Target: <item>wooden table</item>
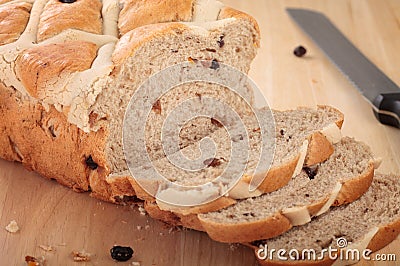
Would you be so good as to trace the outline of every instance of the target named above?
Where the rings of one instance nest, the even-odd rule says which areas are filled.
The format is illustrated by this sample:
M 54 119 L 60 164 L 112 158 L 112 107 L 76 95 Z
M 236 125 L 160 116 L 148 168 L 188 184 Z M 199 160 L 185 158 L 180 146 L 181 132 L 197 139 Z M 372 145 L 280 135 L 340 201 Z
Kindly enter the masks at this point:
M 49 265 L 116 265 L 109 256 L 109 249 L 115 244 L 132 246 L 135 250 L 134 261 L 139 261 L 144 265 L 256 265 L 255 259 L 251 251 L 243 247 L 238 247 L 214 242 L 208 238 L 206 234 L 188 230 L 172 231 L 161 223 L 143 215 L 135 208 L 117 206 L 92 199 L 86 194 L 79 194 L 25 170 L 21 165 L 0 160 L 0 265 L 24 265 L 24 255 L 45 256 Z M 318 48 L 294 25 L 285 12 L 285 7 L 306 7 L 321 11 L 328 15 L 335 23 L 363 52 L 398 84 L 400 83 L 400 1 L 396 0 L 377 1 L 327 0 L 323 1 L 311 0 L 298 1 L 256 0 L 251 1 L 235 0 L 224 0 L 227 4 L 252 14 L 259 22 L 262 34 L 262 46 L 254 63 L 250 74 L 274 108 L 285 109 L 302 105 L 329 104 L 337 107 L 345 113 L 344 133 L 370 144 L 376 155 L 384 159 L 380 171 L 400 173 L 400 130 L 380 125 L 373 116 L 370 107 L 336 68 L 332 65 Z M 79 251 L 84 250 L 94 255 L 91 262 L 79 264 L 73 262 L 70 253 L 74 250 Z M 379 265 L 400 265 L 400 241 L 396 240 L 379 253 L 395 253 L 398 261 Z M 16 220 L 22 229 L 17 234 L 11 234 L 2 229 L 12 220 Z M 297 58 L 292 53 L 293 49 L 300 44 L 308 48 L 307 57 Z M 53 246 L 55 251 L 46 252 L 38 245 Z M 375 265 L 363 262 L 359 265 Z M 117 265 L 131 265 L 127 262 Z

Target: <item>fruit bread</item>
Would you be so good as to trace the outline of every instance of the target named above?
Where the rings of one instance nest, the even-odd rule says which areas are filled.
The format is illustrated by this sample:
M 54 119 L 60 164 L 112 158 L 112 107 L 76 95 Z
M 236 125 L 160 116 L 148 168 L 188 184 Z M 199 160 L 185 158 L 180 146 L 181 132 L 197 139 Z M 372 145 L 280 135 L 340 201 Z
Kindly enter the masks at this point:
M 94 197 L 113 202 L 120 201 L 114 194 L 121 194 L 123 199 L 135 195 L 135 191 L 128 184 L 128 176 L 122 175 L 127 169 L 122 148 L 122 127 L 125 111 L 131 98 L 145 80 L 166 67 L 184 62 L 200 64 L 200 59 L 211 63 L 210 67 L 217 72 L 220 65 L 225 64 L 247 73 L 259 45 L 259 31 L 257 23 L 252 17 L 214 1 L 174 0 L 151 1 L 115 0 L 78 0 L 72 1 L 54 0 L 18 1 L 2 1 L 0 7 L 0 55 L 0 158 L 21 162 L 24 166 L 77 191 L 91 191 Z M 219 97 L 241 115 L 248 113 L 253 100 L 252 91 L 246 87 L 239 96 L 221 85 L 197 82 L 193 84 L 181 84 L 153 103 L 146 129 L 151 138 L 147 147 L 150 157 L 155 160 L 162 156 L 159 128 L 171 110 L 186 99 L 191 97 L 199 106 L 204 96 Z M 184 147 L 193 142 L 193 132 L 202 137 L 219 128 L 208 119 L 200 119 L 184 127 L 178 147 Z M 106 180 L 110 175 L 120 181 L 110 184 Z
M 296 227 L 282 235 L 271 239 L 252 242 L 250 246 L 254 249 L 260 265 L 329 265 L 338 263 L 334 265 L 347 265 L 357 262 L 357 255 L 354 250 L 358 250 L 359 259 L 366 255 L 373 260 L 373 256 L 367 249 L 373 252 L 383 248 L 395 239 L 400 233 L 400 176 L 376 174 L 369 190 L 361 197 L 351 204 L 335 207 L 328 212 L 314 219 L 308 224 Z M 277 254 L 270 256 L 271 249 L 285 249 L 284 259 L 279 260 Z M 292 253 L 292 260 L 288 253 L 292 250 L 298 250 Z M 330 246 L 332 253 L 327 252 Z M 316 253 L 308 253 L 311 249 Z

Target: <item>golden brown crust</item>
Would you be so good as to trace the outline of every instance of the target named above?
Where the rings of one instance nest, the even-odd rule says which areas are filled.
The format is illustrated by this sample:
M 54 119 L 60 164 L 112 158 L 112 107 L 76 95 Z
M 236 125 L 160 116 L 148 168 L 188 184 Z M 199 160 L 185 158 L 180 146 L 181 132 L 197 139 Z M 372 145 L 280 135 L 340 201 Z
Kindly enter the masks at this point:
M 97 0 L 78 0 L 72 3 L 63 3 L 58 0 L 48 0 L 40 17 L 39 25 L 38 26 L 37 41 L 40 42 L 56 35 L 67 29 L 75 29 L 97 34 L 102 34 L 101 10 L 102 6 L 101 1 Z
M 261 221 L 242 223 L 228 224 L 230 223 L 216 223 L 212 221 L 202 219 L 200 214 L 199 219 L 203 227 L 209 236 L 214 240 L 227 243 L 237 243 L 254 241 L 256 239 L 266 239 L 274 237 L 279 235 L 289 230 L 292 226 L 288 218 L 280 213 L 276 213 L 272 215 Z M 252 228 L 252 231 L 247 229 Z
M 205 231 L 199 219 L 197 214 L 187 214 L 189 215 L 176 214 L 180 219 L 182 226 L 199 231 Z
M 46 93 L 46 83 L 50 81 L 55 80 L 64 74 L 69 74 L 75 72 L 79 72 L 90 68 L 92 63 L 96 56 L 97 50 L 97 46 L 93 43 L 78 41 L 70 41 L 65 43 L 49 44 L 24 50 L 18 57 L 16 61 L 16 72 L 17 76 L 31 96 L 42 99 L 47 96 Z
M 121 36 L 138 27 L 146 25 L 167 22 L 190 21 L 192 18 L 192 14 L 193 0 L 158 0 L 154 1 L 142 0 L 122 0 L 123 7 L 119 16 L 118 25 Z
M 11 1 L 12 0 L 0 0 L 0 5 Z
M 255 30 L 253 37 L 254 42 L 253 42 L 256 47 L 260 47 L 260 31 L 259 26 L 255 18 L 241 11 L 228 7 L 224 6 L 226 7 L 221 8 L 221 10 L 218 17 L 218 20 L 229 18 L 233 18 L 240 19 L 247 21 L 251 23 Z
M 289 182 L 292 177 L 298 162 L 300 156 L 298 153 L 298 155 L 283 164 L 279 166 L 270 168 L 265 178 L 258 188 L 258 190 L 263 191 L 261 192 L 266 193 L 274 191 L 284 186 Z
M 360 176 L 356 178 L 353 178 L 342 183 L 342 186 L 340 191 L 333 204 L 333 206 L 338 206 L 352 202 L 357 199 L 365 193 L 369 188 L 372 183 L 374 174 L 374 165 L 371 161 L 368 166 L 366 171 Z
M 15 3 L 11 3 L 1 6 L 0 7 L 0 45 L 8 44 L 17 40 L 24 30 L 28 22 L 31 8 L 32 8 L 32 4 L 24 2 L 17 2 Z
M 161 210 L 155 202 L 147 201 L 144 202 L 144 207 L 147 213 L 153 218 L 164 222 L 169 224 L 173 226 L 180 226 L 182 225 L 179 217 L 171 212 Z
M 117 202 L 123 201 L 125 197 L 131 197 L 136 196 L 136 193 L 129 180 L 132 177 L 128 176 L 115 176 L 111 177 L 107 177 L 106 180 L 109 186 L 111 195 L 111 199 L 115 200 Z
M 367 247 L 369 249 L 373 251 L 376 251 L 381 249 L 390 243 L 397 238 L 400 233 L 400 219 L 391 223 L 380 227 L 378 231 L 371 240 Z
M 68 123 L 64 115 L 52 108 L 47 113 L 40 104 L 35 104 L 30 101 L 19 99 L 13 89 L 0 85 L 0 115 L 6 119 L 0 119 L 0 143 L 8 143 L 8 148 L 2 151 L 3 158 L 20 161 L 28 170 L 33 170 L 50 179 L 56 179 L 59 183 L 72 188 L 76 191 L 87 191 L 91 188 L 93 195 L 109 200 L 109 193 L 105 181 L 105 176 L 109 174 L 103 152 L 107 134 L 107 129 L 101 129 L 97 132 L 85 133 L 75 126 Z M 86 162 L 90 155 L 94 164 L 90 168 Z
M 320 132 L 316 132 L 307 138 L 309 143 L 308 146 L 307 153 L 304 164 L 306 166 L 311 166 L 317 164 L 326 160 L 333 154 L 334 150 L 333 144 Z

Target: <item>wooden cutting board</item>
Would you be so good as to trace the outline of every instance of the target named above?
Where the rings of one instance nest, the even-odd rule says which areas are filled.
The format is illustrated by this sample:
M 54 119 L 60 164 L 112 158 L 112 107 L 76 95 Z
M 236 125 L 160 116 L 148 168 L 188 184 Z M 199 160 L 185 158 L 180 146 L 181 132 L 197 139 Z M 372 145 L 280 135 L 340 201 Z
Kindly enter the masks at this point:
M 0 160 L 0 265 L 25 265 L 24 259 L 26 255 L 47 257 L 47 265 L 117 265 L 110 259 L 109 250 L 114 244 L 131 246 L 135 249 L 134 259 L 118 265 L 129 265 L 133 260 L 145 265 L 256 265 L 255 259 L 251 251 L 244 247 L 217 243 L 209 239 L 206 234 L 189 230 L 172 230 L 161 223 L 141 214 L 136 208 L 117 206 L 92 199 L 86 194 L 79 194 L 24 169 L 21 165 Z M 224 0 L 226 4 L 245 11 L 252 15 L 258 20 L 262 34 L 261 48 L 252 68 L 250 75 L 258 85 L 272 107 L 282 109 L 293 108 L 299 105 L 312 106 L 319 104 L 330 104 L 345 112 L 344 134 L 349 135 L 370 144 L 376 155 L 384 159 L 379 171 L 400 173 L 400 130 L 380 125 L 373 116 L 370 107 L 344 77 L 336 69 L 313 43 L 294 25 L 285 12 L 285 7 L 306 7 L 324 12 L 367 56 L 398 84 L 400 83 L 400 1 L 396 0 L 377 1 L 327 0 L 323 1 L 309 0 L 299 1 L 255 0 L 251 1 L 235 0 Z M 400 265 L 400 241 L 397 240 L 378 253 L 396 254 L 397 262 L 384 263 L 362 262 L 358 265 Z M 70 252 L 84 250 L 92 254 L 91 263 L 73 263 Z M 11 220 L 16 220 L 21 229 L 18 233 L 12 234 L 3 229 Z M 302 58 L 295 57 L 292 52 L 297 45 L 304 45 L 308 51 L 306 56 Z M 39 245 L 53 246 L 54 251 L 45 251 Z

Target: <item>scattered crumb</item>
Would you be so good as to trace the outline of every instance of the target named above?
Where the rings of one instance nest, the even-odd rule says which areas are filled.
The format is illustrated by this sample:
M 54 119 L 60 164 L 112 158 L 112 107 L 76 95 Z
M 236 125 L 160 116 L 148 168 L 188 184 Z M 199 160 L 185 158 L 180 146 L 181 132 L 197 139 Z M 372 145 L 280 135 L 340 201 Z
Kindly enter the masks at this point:
M 230 244 L 229 247 L 230 250 L 233 251 L 237 250 L 239 246 L 238 244 Z
M 150 229 L 150 225 L 145 225 L 145 230 L 146 230 Z
M 182 228 L 177 226 L 174 226 L 170 228 L 168 232 L 170 234 L 174 232 L 178 232 L 182 231 Z M 184 228 L 183 230 L 185 230 Z
M 131 263 L 131 265 L 136 266 L 140 266 L 140 262 L 135 262 L 135 261 Z
M 142 228 L 142 226 L 137 226 L 137 230 L 141 230 Z
M 29 256 L 25 256 L 25 260 L 28 266 L 44 266 L 45 264 L 45 258 L 43 255 L 42 257 L 38 259 L 34 257 L 27 255 Z
M 38 246 L 43 250 L 48 252 L 56 250 L 51 246 L 41 245 L 40 245 Z
M 122 219 L 121 223 L 126 224 L 127 224 L 127 221 L 123 220 Z
M 140 215 L 144 215 L 142 216 L 146 215 L 146 211 L 145 210 L 142 206 L 138 206 L 138 209 L 140 213 Z
M 158 234 L 161 236 L 165 235 L 161 232 Z
M 8 232 L 13 233 L 17 233 L 15 232 L 19 231 L 19 227 L 15 220 L 12 220 L 5 228 Z
M 74 261 L 79 262 L 85 262 L 90 261 L 90 258 L 91 254 L 84 251 L 79 251 L 81 252 L 76 251 L 72 251 L 73 259 Z

